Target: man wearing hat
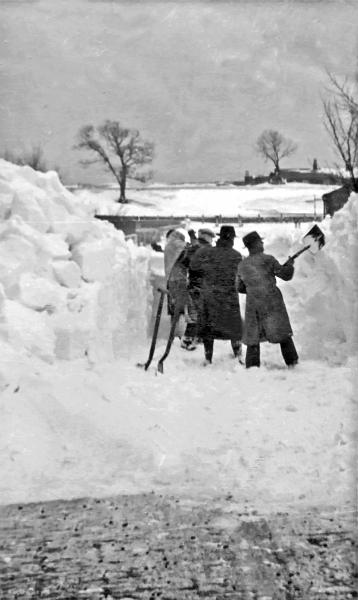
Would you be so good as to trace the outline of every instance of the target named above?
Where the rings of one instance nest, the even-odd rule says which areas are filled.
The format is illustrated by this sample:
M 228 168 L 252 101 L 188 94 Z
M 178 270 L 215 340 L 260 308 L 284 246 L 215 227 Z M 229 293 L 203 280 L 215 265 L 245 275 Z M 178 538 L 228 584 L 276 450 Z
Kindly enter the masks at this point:
M 272 256 L 264 253 L 263 240 L 255 230 L 242 237 L 244 245 L 248 248 L 249 256 L 242 261 L 238 268 L 238 281 L 239 291 L 246 291 L 247 297 L 246 302 L 244 342 L 247 346 L 245 363 L 247 368 L 254 366 L 260 367 L 260 341 L 267 341 L 274 343 L 280 343 L 281 352 L 285 362 L 288 366 L 294 366 L 298 361 L 298 356 L 292 338 L 292 330 L 283 298 L 280 290 L 276 285 L 276 276 L 286 281 L 292 279 L 294 273 L 293 260 L 289 259 L 283 266 Z
M 191 260 L 194 255 L 200 248 L 207 247 L 211 247 L 215 234 L 210 228 L 202 228 L 198 230 L 198 235 L 197 240 L 193 229 L 188 232 L 191 240 L 191 244 L 187 246 L 178 259 L 177 263 L 186 269 L 188 274 L 187 287 L 188 292 L 187 313 L 188 322 L 186 328 L 184 336 L 181 342 L 181 347 L 187 350 L 196 350 L 198 343 L 198 337 L 197 332 L 198 326 L 197 322 L 198 318 L 199 302 L 202 282 L 200 274 L 191 268 Z
M 236 280 L 238 266 L 242 258 L 239 252 L 233 249 L 235 230 L 233 226 L 223 225 L 220 231 L 219 238 L 215 247 L 207 247 L 201 248 L 195 253 L 190 262 L 190 267 L 197 275 L 201 282 L 200 308 L 198 322 L 198 335 L 203 339 L 205 355 L 205 365 L 212 362 L 214 339 L 227 339 L 231 340 L 234 355 L 240 359 L 241 353 L 242 322 Z

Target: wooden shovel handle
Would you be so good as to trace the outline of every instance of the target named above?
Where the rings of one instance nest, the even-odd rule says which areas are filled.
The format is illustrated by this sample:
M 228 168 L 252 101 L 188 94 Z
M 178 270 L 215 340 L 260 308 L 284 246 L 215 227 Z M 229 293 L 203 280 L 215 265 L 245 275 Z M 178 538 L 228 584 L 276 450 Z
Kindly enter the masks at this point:
M 308 249 L 310 248 L 310 245 L 309 245 L 305 246 L 305 247 L 301 249 L 293 255 L 294 256 L 288 257 L 292 260 L 293 260 Z

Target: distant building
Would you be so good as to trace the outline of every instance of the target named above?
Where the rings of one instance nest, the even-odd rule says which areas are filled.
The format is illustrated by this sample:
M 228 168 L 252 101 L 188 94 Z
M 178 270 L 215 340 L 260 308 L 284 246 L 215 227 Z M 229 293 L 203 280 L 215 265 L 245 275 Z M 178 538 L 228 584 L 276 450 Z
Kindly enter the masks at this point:
M 238 186 L 251 185 L 255 185 L 269 182 L 270 184 L 291 183 L 305 183 L 323 185 L 338 185 L 342 183 L 342 174 L 340 173 L 319 168 L 317 159 L 315 158 L 312 164 L 312 168 L 303 168 L 299 167 L 295 168 L 281 169 L 279 174 L 273 172 L 268 175 L 262 175 L 254 176 L 246 169 L 244 179 L 240 181 L 232 181 L 233 184 Z
M 251 176 L 248 170 L 246 170 L 245 173 L 244 180 L 238 180 L 230 182 L 234 185 L 239 186 L 252 185 L 256 185 L 264 183 L 267 183 L 269 180 L 269 176 L 261 175 L 255 176 Z
M 306 183 L 326 185 L 339 184 L 342 180 L 341 176 L 337 175 L 336 174 L 318 170 L 298 168 L 294 169 L 293 168 L 289 169 L 281 169 L 280 172 L 281 176 L 287 183 L 292 182 Z
M 317 170 L 297 168 L 297 169 L 280 169 L 280 175 L 278 175 L 273 172 L 268 175 L 251 176 L 247 170 L 243 181 L 232 181 L 233 184 L 238 186 L 251 185 L 255 185 L 265 183 L 277 184 L 284 183 L 306 183 L 324 185 L 332 185 L 341 183 L 342 178 L 336 174 Z
M 328 215 L 333 216 L 335 212 L 341 209 L 345 204 L 348 200 L 352 190 L 351 186 L 348 184 L 346 184 L 341 187 L 328 193 L 323 194 L 322 198 L 324 206 L 324 217 Z

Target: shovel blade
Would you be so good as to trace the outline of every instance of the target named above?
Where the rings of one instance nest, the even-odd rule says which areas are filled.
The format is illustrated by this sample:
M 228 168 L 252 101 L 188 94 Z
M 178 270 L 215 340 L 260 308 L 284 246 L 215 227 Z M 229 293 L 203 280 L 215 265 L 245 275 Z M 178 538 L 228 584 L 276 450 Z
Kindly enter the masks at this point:
M 309 246 L 309 251 L 314 254 L 318 252 L 325 244 L 325 236 L 321 229 L 315 224 L 307 233 L 303 238 L 303 242 L 305 246 Z

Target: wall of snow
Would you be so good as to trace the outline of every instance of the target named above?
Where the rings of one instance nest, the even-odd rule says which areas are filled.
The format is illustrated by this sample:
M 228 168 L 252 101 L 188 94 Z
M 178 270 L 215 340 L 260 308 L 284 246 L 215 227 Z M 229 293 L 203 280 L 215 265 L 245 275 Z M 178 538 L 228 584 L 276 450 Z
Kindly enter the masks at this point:
M 299 348 L 301 357 L 328 360 L 332 365 L 344 363 L 348 357 L 358 353 L 358 204 L 358 194 L 352 194 L 347 204 L 331 218 L 327 218 L 318 226 L 325 232 L 326 244 L 316 255 L 306 251 L 295 262 L 295 274 L 293 279 L 286 283 L 278 280 L 286 302 L 294 332 L 294 338 Z M 292 253 L 292 243 L 298 241 L 298 233 L 295 240 L 285 235 L 273 240 L 268 240 L 267 251 L 282 259 Z
M 78 200 L 64 188 L 55 172 L 41 173 L 27 167 L 21 167 L 0 159 L 0 339 L 20 352 L 37 355 L 46 360 L 78 358 L 87 355 L 91 361 L 111 360 L 128 351 L 128 347 L 137 342 L 147 330 L 148 312 L 151 295 L 149 280 L 149 251 L 126 242 L 123 234 L 108 223 L 92 218 Z

